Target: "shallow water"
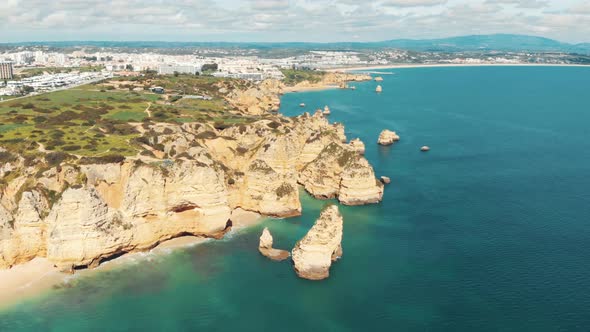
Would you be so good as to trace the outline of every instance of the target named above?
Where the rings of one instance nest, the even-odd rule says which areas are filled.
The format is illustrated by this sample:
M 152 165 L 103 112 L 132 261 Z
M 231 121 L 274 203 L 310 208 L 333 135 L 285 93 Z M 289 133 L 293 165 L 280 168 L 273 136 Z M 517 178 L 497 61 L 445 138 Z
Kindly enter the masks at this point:
M 345 123 L 349 138 L 360 137 L 367 145 L 367 157 L 379 175 L 389 175 L 393 181 L 386 189 L 384 202 L 378 205 L 341 208 L 345 219 L 342 260 L 333 265 L 330 280 L 313 282 L 297 279 L 289 262 L 275 263 L 257 254 L 257 242 L 263 226 L 268 226 L 273 234 L 276 247 L 290 249 L 307 231 L 325 203 L 303 194 L 304 216 L 286 220 L 267 220 L 263 224 L 231 235 L 227 240 L 211 242 L 165 255 L 146 255 L 127 265 L 71 280 L 68 286 L 56 289 L 0 313 L 0 331 L 268 331 L 392 331 L 587 331 L 590 325 L 590 201 L 590 143 L 588 132 L 590 121 L 590 68 L 473 67 L 396 69 L 394 75 L 384 75 L 383 94 L 375 94 L 376 82 L 355 83 L 357 90 L 332 90 L 284 95 L 282 112 L 292 116 L 307 110 L 297 106 L 304 101 L 310 111 L 328 104 L 332 110 L 331 120 Z M 375 143 L 382 128 L 396 130 L 403 140 L 391 147 L 379 147 Z M 425 144 L 433 149 L 423 154 L 418 149 Z

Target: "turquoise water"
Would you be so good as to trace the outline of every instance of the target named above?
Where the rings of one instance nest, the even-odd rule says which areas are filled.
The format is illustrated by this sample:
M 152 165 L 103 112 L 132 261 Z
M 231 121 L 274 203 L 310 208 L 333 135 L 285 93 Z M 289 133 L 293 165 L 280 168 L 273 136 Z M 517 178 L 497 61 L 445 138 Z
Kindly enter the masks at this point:
M 289 262 L 276 263 L 259 256 L 256 246 L 263 226 L 270 227 L 278 248 L 290 248 L 309 228 L 326 202 L 313 200 L 304 194 L 304 216 L 287 220 L 273 220 L 218 241 L 160 256 L 149 256 L 122 268 L 96 273 L 0 313 L 0 331 L 431 331 L 588 331 L 590 327 L 590 242 L 590 68 L 487 67 L 483 68 L 438 68 L 394 70 L 395 75 L 384 75 L 384 93 L 376 95 L 374 82 L 358 83 L 356 91 L 334 90 L 284 95 L 283 112 L 289 116 L 303 112 L 298 103 L 305 102 L 310 110 L 330 104 L 332 120 L 345 123 L 349 138 L 360 137 L 367 145 L 367 156 L 378 174 L 393 177 L 382 204 L 363 207 L 342 207 L 345 220 L 342 260 L 333 265 L 331 279 L 319 283 L 297 279 Z M 395 129 L 403 138 L 396 146 L 383 148 L 374 144 L 382 128 Z M 418 151 L 423 144 L 433 148 L 428 154 Z

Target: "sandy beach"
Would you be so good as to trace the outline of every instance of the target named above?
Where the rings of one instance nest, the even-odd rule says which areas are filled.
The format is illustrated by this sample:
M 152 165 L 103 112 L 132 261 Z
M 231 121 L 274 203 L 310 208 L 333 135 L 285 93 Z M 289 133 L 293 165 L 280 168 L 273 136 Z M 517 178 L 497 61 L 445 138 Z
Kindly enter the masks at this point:
M 48 260 L 44 258 L 36 258 L 31 261 L 6 270 L 0 270 L 0 309 L 8 307 L 28 298 L 41 294 L 49 290 L 55 286 L 63 283 L 74 276 L 61 272 Z M 185 236 L 165 241 L 148 252 L 157 255 L 167 254 L 175 250 L 194 246 L 213 240 L 208 238 L 192 236 Z M 232 229 L 235 231 L 254 226 L 263 221 L 264 217 L 257 213 L 246 211 L 241 209 L 237 209 L 232 212 L 231 219 L 233 223 Z M 130 253 L 101 265 L 97 269 L 77 271 L 75 278 L 83 277 L 101 271 L 112 269 L 117 267 L 137 260 L 138 257 L 145 256 L 145 253 Z
M 566 64 L 500 64 L 502 63 L 493 64 L 488 64 L 393 64 L 389 65 L 369 66 L 364 66 L 348 67 L 328 69 L 324 71 L 331 72 L 339 72 L 356 71 L 369 70 L 392 69 L 415 68 L 444 67 L 493 67 L 504 66 L 502 67 L 511 66 L 527 66 L 550 67 L 585 67 L 590 68 L 590 65 Z

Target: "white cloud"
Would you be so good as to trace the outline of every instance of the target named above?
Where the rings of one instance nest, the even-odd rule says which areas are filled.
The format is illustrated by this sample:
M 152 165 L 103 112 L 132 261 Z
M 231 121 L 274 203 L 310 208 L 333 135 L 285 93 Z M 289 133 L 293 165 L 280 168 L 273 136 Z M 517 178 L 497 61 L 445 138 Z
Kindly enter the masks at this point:
M 360 0 L 108 0 L 0 0 L 0 41 L 80 39 L 121 40 L 231 40 L 254 41 L 326 41 L 381 40 L 400 38 L 431 38 L 478 33 L 503 33 L 536 34 L 567 41 L 590 41 L 590 25 L 588 21 L 590 6 L 586 0 L 376 0 L 369 2 Z

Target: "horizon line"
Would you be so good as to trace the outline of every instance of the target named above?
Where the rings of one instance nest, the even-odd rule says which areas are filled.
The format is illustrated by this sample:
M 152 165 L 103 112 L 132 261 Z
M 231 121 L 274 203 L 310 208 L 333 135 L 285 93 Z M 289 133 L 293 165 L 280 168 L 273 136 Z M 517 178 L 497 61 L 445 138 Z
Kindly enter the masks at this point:
M 373 41 L 326 41 L 322 42 L 316 41 L 225 41 L 221 40 L 211 41 L 200 41 L 196 40 L 190 41 L 176 41 L 154 40 L 118 40 L 96 39 L 91 39 L 83 40 L 79 39 L 73 40 L 28 40 L 9 42 L 0 42 L 0 45 L 22 44 L 29 43 L 34 43 L 38 44 L 45 43 L 67 43 L 100 42 L 123 43 L 129 42 L 144 43 L 196 43 L 211 44 L 216 43 L 239 44 L 275 44 L 279 43 L 290 44 L 322 44 L 326 45 L 333 44 L 374 44 L 393 41 L 429 41 L 468 37 L 501 36 L 512 36 L 536 38 L 549 40 L 573 46 L 577 45 L 590 43 L 590 41 L 573 43 L 539 35 L 535 35 L 508 33 L 491 33 L 489 34 L 477 34 L 455 35 L 437 38 L 398 38 Z

